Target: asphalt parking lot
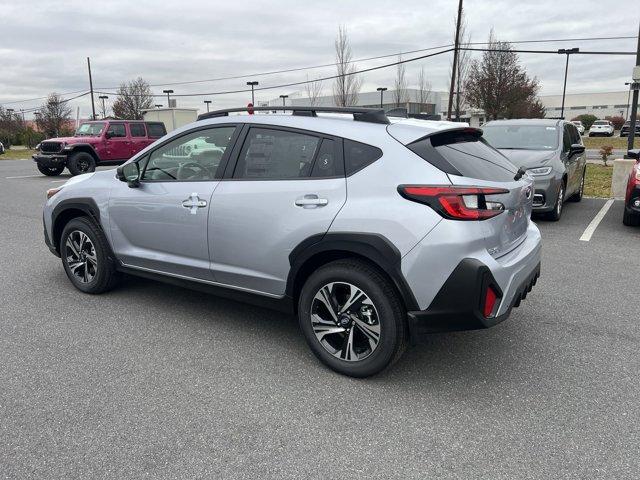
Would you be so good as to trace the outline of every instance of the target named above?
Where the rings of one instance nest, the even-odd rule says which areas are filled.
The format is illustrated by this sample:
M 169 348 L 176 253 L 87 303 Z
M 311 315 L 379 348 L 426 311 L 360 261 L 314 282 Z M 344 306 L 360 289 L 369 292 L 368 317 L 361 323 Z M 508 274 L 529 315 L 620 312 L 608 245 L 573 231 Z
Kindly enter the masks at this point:
M 579 239 L 606 201 L 594 198 L 567 204 L 561 223 L 538 222 L 543 234 L 543 273 L 538 285 L 506 322 L 486 331 L 434 335 L 425 343 L 409 350 L 396 366 L 367 381 L 342 377 L 324 368 L 307 349 L 293 317 L 142 279 L 130 278 L 120 289 L 97 297 L 78 293 L 67 280 L 59 260 L 50 254 L 43 241 L 41 211 L 45 190 L 62 181 L 38 175 L 32 162 L 0 160 L 0 478 L 464 478 L 518 479 L 539 478 L 637 478 L 640 471 L 640 323 L 638 292 L 640 276 L 640 230 L 622 226 L 622 202 L 614 202 L 588 242 Z

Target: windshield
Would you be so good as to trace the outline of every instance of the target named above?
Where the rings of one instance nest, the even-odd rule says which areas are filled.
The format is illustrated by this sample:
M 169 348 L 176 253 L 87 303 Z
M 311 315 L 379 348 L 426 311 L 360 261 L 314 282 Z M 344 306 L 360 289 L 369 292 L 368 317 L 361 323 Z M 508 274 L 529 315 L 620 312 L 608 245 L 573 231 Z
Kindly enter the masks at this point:
M 555 150 L 558 146 L 558 132 L 557 127 L 552 126 L 526 125 L 489 125 L 483 127 L 483 137 L 489 144 L 498 149 L 548 150 Z
M 95 123 L 87 123 L 81 124 L 75 133 L 75 136 L 98 136 L 102 131 L 106 123 L 100 122 Z

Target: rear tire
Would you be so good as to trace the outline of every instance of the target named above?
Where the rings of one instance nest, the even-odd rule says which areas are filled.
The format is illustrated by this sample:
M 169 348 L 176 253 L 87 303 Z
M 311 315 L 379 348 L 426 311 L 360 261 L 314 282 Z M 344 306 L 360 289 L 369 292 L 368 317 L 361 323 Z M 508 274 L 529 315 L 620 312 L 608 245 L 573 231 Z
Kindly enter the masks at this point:
M 561 217 L 563 209 L 564 200 L 565 184 L 563 180 L 559 189 L 558 195 L 555 202 L 553 210 L 547 214 L 547 218 L 552 221 L 559 221 Z
M 70 220 L 63 230 L 60 241 L 60 251 L 62 263 L 66 273 L 72 284 L 80 291 L 91 294 L 99 294 L 110 290 L 118 283 L 119 275 L 116 269 L 115 260 L 111 257 L 109 245 L 103 232 L 94 222 L 84 216 Z
M 623 224 L 626 226 L 640 226 L 640 215 L 634 214 L 631 211 L 630 213 L 626 207 L 625 207 L 623 215 Z
M 91 154 L 84 152 L 79 152 L 72 154 L 68 161 L 68 169 L 73 176 L 86 173 L 95 172 L 96 164 L 95 160 Z
M 47 176 L 57 176 L 61 174 L 64 169 L 64 166 L 52 167 L 48 167 L 38 164 L 37 163 L 37 167 L 39 171 L 43 174 Z
M 394 287 L 379 269 L 369 263 L 356 259 L 345 259 L 328 263 L 314 272 L 304 284 L 298 301 L 298 316 L 300 327 L 311 350 L 321 362 L 338 373 L 354 377 L 367 377 L 378 373 L 396 361 L 405 350 L 407 337 L 406 311 Z M 358 298 L 349 306 L 349 299 Z

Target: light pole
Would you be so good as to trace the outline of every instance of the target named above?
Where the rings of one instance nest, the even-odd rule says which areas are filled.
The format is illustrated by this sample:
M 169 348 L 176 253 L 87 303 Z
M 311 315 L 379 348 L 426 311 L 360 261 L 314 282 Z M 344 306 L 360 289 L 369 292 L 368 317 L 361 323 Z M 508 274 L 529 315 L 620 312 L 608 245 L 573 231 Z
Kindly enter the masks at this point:
M 561 114 L 561 118 L 564 119 L 564 108 L 566 91 L 566 87 L 568 70 L 568 66 L 569 58 L 570 54 L 578 53 L 580 48 L 572 48 L 570 49 L 558 49 L 558 54 L 566 54 L 566 60 L 564 80 L 563 94 L 562 99 Z
M 162 92 L 167 94 L 167 102 L 169 109 L 170 107 L 170 94 L 175 92 L 173 91 L 175 90 L 169 89 L 167 90 L 162 90 L 164 91 Z
M 255 105 L 254 92 L 254 87 L 260 84 L 259 83 L 258 81 L 250 81 L 245 83 L 249 86 L 251 86 L 251 96 L 252 102 L 251 100 L 252 105 Z
M 160 104 L 156 104 L 154 105 L 156 109 L 157 107 L 157 109 L 162 107 L 164 105 Z
M 628 120 L 628 115 L 630 100 L 631 88 L 632 82 L 624 82 L 626 83 L 624 84 L 629 86 L 627 103 L 626 108 L 625 116 L 625 120 Z
M 213 102 L 210 100 L 204 100 L 205 105 L 206 103 L 207 113 L 209 113 L 210 104 Z
M 377 90 L 378 91 L 380 92 L 380 108 L 383 108 L 383 92 L 387 90 L 387 87 L 378 87 Z
M 106 116 L 106 111 L 105 100 L 109 98 L 107 95 L 102 95 L 98 97 L 102 100 L 102 112 L 103 120 Z
M 288 98 L 288 95 L 281 95 L 278 97 L 282 98 L 283 106 L 284 108 L 286 105 L 286 98 Z

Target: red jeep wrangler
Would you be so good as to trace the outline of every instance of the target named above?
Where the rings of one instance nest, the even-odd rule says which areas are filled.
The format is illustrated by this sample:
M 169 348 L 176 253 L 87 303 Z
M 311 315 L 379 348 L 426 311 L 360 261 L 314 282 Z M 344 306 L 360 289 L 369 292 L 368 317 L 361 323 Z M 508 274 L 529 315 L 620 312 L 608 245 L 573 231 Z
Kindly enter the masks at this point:
M 87 121 L 80 125 L 73 137 L 66 137 L 47 139 L 35 147 L 38 153 L 33 155 L 33 159 L 36 163 L 39 171 L 44 174 L 50 176 L 59 175 L 66 166 L 72 175 L 93 172 L 97 165 L 112 165 L 121 164 L 162 136 L 166 134 L 165 125 L 161 122 L 151 122 L 119 120 Z

